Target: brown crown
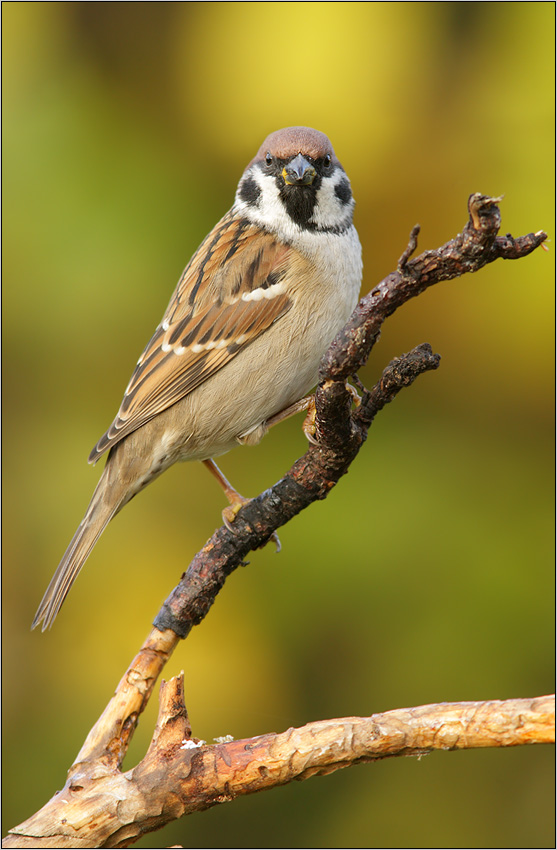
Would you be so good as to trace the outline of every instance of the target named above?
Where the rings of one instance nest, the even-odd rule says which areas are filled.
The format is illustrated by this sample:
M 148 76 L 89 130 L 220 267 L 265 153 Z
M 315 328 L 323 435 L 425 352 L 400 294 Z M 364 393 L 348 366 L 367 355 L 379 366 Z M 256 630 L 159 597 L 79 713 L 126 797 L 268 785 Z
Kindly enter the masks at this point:
M 266 138 L 252 162 L 263 160 L 268 152 L 273 156 L 283 159 L 287 159 L 300 153 L 315 159 L 322 157 L 328 154 L 335 159 L 334 151 L 327 136 L 323 133 L 314 129 L 300 126 L 296 126 L 275 131 Z

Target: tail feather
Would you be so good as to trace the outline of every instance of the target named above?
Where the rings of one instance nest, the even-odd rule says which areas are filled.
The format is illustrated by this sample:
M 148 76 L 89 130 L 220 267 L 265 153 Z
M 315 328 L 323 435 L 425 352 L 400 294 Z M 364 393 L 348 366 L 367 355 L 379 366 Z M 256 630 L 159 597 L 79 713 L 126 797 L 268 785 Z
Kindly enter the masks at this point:
M 103 474 L 84 517 L 72 539 L 41 601 L 31 627 L 33 629 L 42 622 L 42 632 L 51 627 L 71 587 L 98 539 L 109 522 L 121 506 L 121 500 L 106 500 L 105 474 Z

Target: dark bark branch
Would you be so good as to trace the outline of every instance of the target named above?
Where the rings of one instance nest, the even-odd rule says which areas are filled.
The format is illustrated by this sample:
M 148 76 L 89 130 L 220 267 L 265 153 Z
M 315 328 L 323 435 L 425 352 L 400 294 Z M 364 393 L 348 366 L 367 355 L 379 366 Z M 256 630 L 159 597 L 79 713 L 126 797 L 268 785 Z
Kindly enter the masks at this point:
M 316 392 L 318 445 L 312 445 L 279 482 L 242 508 L 235 519 L 233 533 L 225 526 L 218 529 L 205 546 L 194 558 L 181 581 L 166 601 L 154 622 L 156 628 L 173 630 L 183 638 L 203 619 L 228 575 L 243 562 L 247 553 L 264 545 L 275 531 L 315 500 L 324 498 L 348 468 L 367 436 L 367 430 L 376 413 L 404 387 L 409 385 L 423 372 L 437 368 L 439 360 L 428 345 L 423 345 L 389 364 L 379 384 L 369 393 L 364 394 L 360 414 L 351 416 L 352 395 L 346 390 L 344 382 L 323 382 Z
M 226 799 L 351 764 L 396 754 L 469 746 L 503 746 L 548 741 L 549 709 L 547 699 L 421 707 L 367 718 L 326 721 L 276 735 L 206 747 L 191 737 L 180 683 L 163 687 L 159 717 L 152 745 L 140 765 L 123 775 L 120 769 L 128 744 L 157 678 L 177 643 L 206 615 L 229 574 L 243 563 L 248 552 L 264 545 L 279 528 L 315 500 L 325 498 L 356 457 L 378 412 L 422 373 L 437 368 L 440 360 L 427 343 L 392 361 L 371 391 L 363 389 L 355 374 L 367 360 L 385 319 L 405 302 L 435 283 L 473 272 L 496 259 L 520 259 L 545 242 L 543 231 L 516 239 L 496 236 L 501 222 L 497 200 L 476 193 L 469 198 L 469 220 L 461 233 L 436 251 L 426 251 L 413 260 L 419 228 L 415 227 L 395 270 L 360 301 L 350 319 L 323 358 L 315 396 L 317 445 L 311 445 L 280 481 L 238 511 L 233 531 L 220 527 L 194 559 L 162 607 L 147 638 L 122 679 L 111 701 L 89 734 L 68 775 L 66 785 L 42 810 L 14 830 L 2 846 L 63 847 L 126 846 L 140 835 L 190 811 L 206 808 Z M 351 378 L 363 391 L 360 403 L 355 406 L 345 381 Z
M 408 246 L 398 263 L 398 268 L 361 299 L 345 328 L 339 333 L 322 360 L 316 395 L 318 446 L 311 446 L 278 483 L 253 500 L 238 513 L 233 534 L 224 527 L 218 530 L 194 559 L 180 583 L 166 601 L 153 624 L 160 629 L 170 628 L 183 638 L 203 619 L 227 577 L 244 559 L 248 552 L 264 545 L 275 531 L 315 500 L 324 498 L 346 471 L 367 437 L 367 431 L 376 413 L 405 386 L 409 386 L 420 373 L 437 367 L 440 358 L 423 345 L 388 366 L 378 386 L 363 396 L 363 405 L 351 414 L 351 397 L 344 383 L 366 363 L 384 320 L 403 304 L 436 283 L 477 271 L 497 258 L 516 259 L 526 256 L 545 241 L 547 235 L 543 231 L 515 239 L 510 236 L 496 237 L 501 222 L 497 200 L 477 193 L 468 198 L 469 220 L 461 233 L 437 250 L 426 251 L 414 260 L 409 259 L 416 247 L 418 228 L 412 230 Z
M 500 221 L 499 200 L 476 193 L 469 197 L 468 205 L 470 218 L 462 232 L 437 250 L 426 251 L 413 260 L 408 260 L 417 243 L 417 226 L 412 231 L 408 247 L 400 259 L 397 270 L 391 273 L 360 301 L 350 320 L 337 337 L 322 360 L 320 380 L 338 380 L 347 379 L 366 363 L 384 320 L 409 299 L 418 295 L 434 284 L 475 272 L 497 259 L 519 259 L 529 254 L 547 240 L 547 235 L 542 231 L 514 239 L 510 234 L 497 238 Z

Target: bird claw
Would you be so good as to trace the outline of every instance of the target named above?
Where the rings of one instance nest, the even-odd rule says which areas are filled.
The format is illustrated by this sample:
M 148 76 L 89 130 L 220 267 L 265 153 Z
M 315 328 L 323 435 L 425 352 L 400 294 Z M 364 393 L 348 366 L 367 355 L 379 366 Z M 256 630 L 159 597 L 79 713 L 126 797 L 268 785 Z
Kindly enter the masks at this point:
M 236 530 L 233 525 L 235 519 L 240 509 L 251 501 L 251 499 L 243 497 L 238 494 L 238 498 L 221 512 L 224 524 L 231 533 L 236 534 Z M 282 546 L 279 538 L 276 532 L 273 532 L 268 540 L 263 543 L 259 548 L 263 548 L 268 542 L 273 541 L 275 545 L 277 555 L 281 550 Z
M 347 382 L 345 384 L 347 390 L 352 397 L 355 407 L 358 407 L 361 403 L 361 397 L 355 387 Z
M 277 555 L 281 550 L 282 546 L 279 538 L 276 532 L 273 532 L 269 540 L 264 543 L 263 546 L 268 545 L 266 544 L 272 540 L 276 547 L 275 552 Z
M 251 500 L 239 496 L 239 498 L 222 510 L 222 515 L 223 521 L 228 530 L 235 534 L 236 532 L 232 525 L 235 519 L 237 514 L 242 507 Z
M 304 400 L 306 403 L 307 414 L 302 425 L 302 429 L 309 443 L 313 445 L 319 445 L 319 441 L 316 437 L 316 409 L 313 395 Z M 352 396 L 352 401 L 356 408 L 361 404 L 361 397 L 355 388 L 347 382 L 345 384 L 347 392 Z
M 307 414 L 302 425 L 302 429 L 309 443 L 313 445 L 318 445 L 318 441 L 316 438 L 316 409 L 313 397 L 311 397 L 311 401 L 308 405 L 307 410 Z

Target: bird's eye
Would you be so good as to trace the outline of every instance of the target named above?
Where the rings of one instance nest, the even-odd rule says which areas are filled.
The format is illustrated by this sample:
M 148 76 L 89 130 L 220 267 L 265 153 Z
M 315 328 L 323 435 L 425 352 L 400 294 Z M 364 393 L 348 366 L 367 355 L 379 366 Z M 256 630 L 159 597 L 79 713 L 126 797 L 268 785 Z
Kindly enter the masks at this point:
M 324 167 L 327 171 L 331 166 L 331 156 L 327 154 L 324 158 L 323 163 L 324 163 Z
M 273 158 L 270 152 L 267 152 L 266 155 L 265 159 L 267 166 L 268 166 L 272 165 L 273 161 Z

